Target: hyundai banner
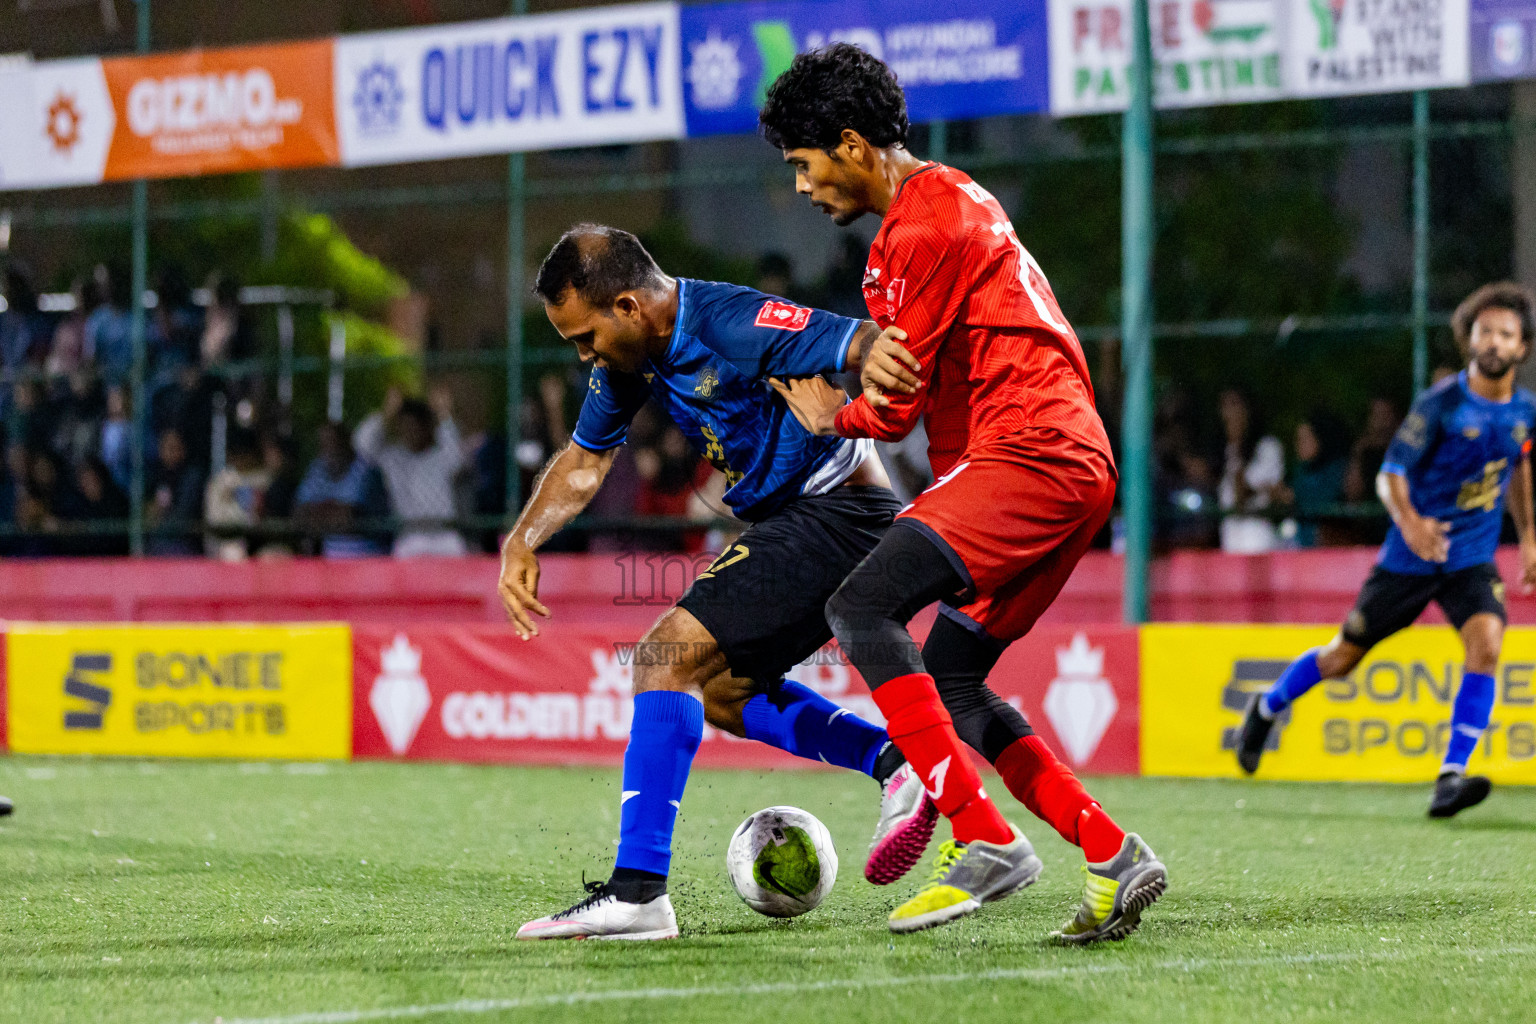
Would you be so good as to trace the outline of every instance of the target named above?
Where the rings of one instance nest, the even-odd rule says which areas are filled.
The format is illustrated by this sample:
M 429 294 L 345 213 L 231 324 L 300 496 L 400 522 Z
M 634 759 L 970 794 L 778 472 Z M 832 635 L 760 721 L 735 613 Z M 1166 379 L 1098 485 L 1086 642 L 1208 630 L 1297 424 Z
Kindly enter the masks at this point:
M 635 142 L 682 137 L 683 125 L 678 58 L 678 14 L 676 4 L 662 3 L 598 8 L 564 13 L 338 37 L 334 64 L 337 116 L 343 166 L 358 166 L 527 150 Z
M 959 9 L 917 0 L 793 0 L 689 6 L 682 9 L 683 78 L 689 136 L 756 132 L 758 113 L 768 88 L 799 53 L 840 41 L 856 44 L 889 63 L 904 88 L 912 122 L 1039 111 L 1047 106 L 1046 27 L 1043 3 L 978 0 Z

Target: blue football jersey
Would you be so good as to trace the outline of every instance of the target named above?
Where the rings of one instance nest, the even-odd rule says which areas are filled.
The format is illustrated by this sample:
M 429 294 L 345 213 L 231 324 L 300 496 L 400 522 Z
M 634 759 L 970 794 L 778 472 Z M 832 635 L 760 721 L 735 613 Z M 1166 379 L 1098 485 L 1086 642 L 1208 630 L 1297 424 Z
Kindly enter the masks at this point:
M 861 321 L 799 306 L 746 287 L 680 278 L 676 325 L 666 353 L 633 375 L 599 367 L 592 370 L 572 441 L 591 451 L 606 451 L 624 442 L 631 419 L 650 396 L 656 398 L 699 452 L 728 478 L 725 501 L 743 521 L 760 521 L 797 496 L 822 493 L 842 482 L 872 449 L 872 445 L 834 436 L 816 436 L 805 430 L 767 381 L 769 377 L 790 378 L 842 372 L 849 345 Z
M 1492 561 L 1501 533 L 1505 492 L 1515 466 L 1528 454 L 1536 418 L 1536 396 L 1520 388 L 1508 402 L 1494 402 L 1476 395 L 1468 388 L 1466 371 L 1429 389 L 1416 401 L 1387 452 L 1381 470 L 1406 477 L 1411 501 L 1418 514 L 1450 523 L 1448 561 L 1442 565 L 1423 561 L 1411 551 L 1394 524 L 1378 557 L 1378 565 L 1389 571 L 1407 574 L 1424 574 L 1462 569 Z

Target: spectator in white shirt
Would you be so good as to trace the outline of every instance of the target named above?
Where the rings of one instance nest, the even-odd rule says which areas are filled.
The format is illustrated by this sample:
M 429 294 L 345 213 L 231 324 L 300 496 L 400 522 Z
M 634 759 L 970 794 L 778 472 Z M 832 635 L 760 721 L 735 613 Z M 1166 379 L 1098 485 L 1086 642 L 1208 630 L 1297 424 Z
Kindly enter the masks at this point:
M 352 437 L 356 451 L 380 469 L 396 517 L 402 521 L 392 549 L 396 557 L 431 556 L 463 556 L 467 550 L 463 537 L 447 525 L 456 517 L 454 480 L 465 464 L 459 432 L 452 418 L 451 394 L 440 388 L 431 395 L 431 405 L 418 399 L 406 399 L 395 389 L 386 397 L 385 408 L 363 420 Z M 386 426 L 392 427 L 398 442 L 386 441 Z
M 1220 529 L 1222 550 L 1231 553 L 1255 554 L 1273 550 L 1278 544 L 1279 535 L 1273 520 L 1264 514 L 1284 484 L 1284 450 L 1279 440 L 1262 432 L 1255 420 L 1250 403 L 1239 390 L 1228 389 L 1221 392 L 1219 410 L 1225 436 L 1224 469 L 1218 489 L 1220 507 L 1225 514 Z

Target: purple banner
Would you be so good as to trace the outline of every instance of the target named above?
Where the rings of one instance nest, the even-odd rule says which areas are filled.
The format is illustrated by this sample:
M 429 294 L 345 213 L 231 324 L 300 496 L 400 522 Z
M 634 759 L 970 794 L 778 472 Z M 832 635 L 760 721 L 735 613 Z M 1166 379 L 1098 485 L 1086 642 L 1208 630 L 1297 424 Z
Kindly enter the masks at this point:
M 1536 3 L 1531 0 L 1472 0 L 1470 20 L 1471 74 L 1474 82 L 1493 81 L 1536 77 Z

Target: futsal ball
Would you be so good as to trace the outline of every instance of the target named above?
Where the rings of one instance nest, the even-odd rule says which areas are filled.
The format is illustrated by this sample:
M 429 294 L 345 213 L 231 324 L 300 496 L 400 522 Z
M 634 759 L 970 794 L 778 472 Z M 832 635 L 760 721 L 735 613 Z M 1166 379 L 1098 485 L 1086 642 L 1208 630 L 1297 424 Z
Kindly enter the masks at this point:
M 834 886 L 839 862 L 829 832 L 818 819 L 806 811 L 792 806 L 773 806 L 752 814 L 735 830 L 727 850 L 727 868 L 734 890 L 749 907 L 766 916 L 786 918 L 801 915 L 817 907 Z

